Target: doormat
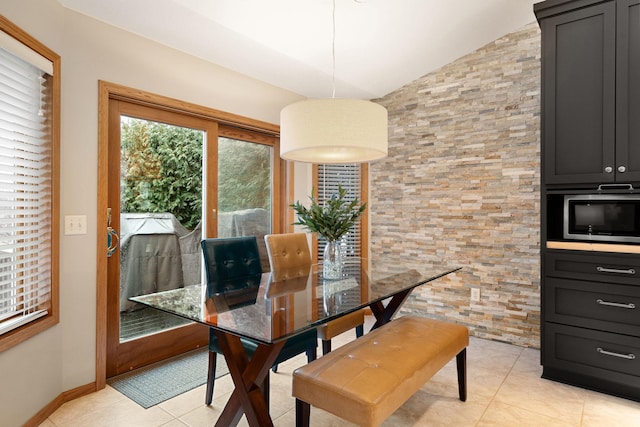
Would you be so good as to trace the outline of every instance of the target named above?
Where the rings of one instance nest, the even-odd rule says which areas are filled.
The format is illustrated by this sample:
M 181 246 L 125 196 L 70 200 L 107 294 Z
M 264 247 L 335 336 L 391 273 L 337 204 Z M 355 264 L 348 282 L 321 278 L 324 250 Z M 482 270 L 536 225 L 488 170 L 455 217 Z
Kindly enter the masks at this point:
M 146 409 L 200 386 L 206 383 L 208 364 L 208 348 L 197 350 L 113 377 L 106 381 L 109 385 Z M 217 355 L 216 378 L 227 374 L 228 370 L 223 355 Z

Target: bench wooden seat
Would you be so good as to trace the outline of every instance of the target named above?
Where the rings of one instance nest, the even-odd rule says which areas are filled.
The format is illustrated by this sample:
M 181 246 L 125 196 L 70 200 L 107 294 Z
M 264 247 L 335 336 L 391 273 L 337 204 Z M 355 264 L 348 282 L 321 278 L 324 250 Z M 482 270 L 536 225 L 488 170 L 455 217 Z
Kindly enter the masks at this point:
M 457 360 L 459 400 L 466 401 L 466 348 L 469 342 L 468 329 L 463 326 L 435 320 L 411 316 L 406 316 L 390 322 L 381 327 L 294 371 L 292 393 L 296 400 L 296 426 L 309 426 L 310 406 L 315 406 L 353 423 L 365 426 L 378 426 L 417 391 L 455 356 Z

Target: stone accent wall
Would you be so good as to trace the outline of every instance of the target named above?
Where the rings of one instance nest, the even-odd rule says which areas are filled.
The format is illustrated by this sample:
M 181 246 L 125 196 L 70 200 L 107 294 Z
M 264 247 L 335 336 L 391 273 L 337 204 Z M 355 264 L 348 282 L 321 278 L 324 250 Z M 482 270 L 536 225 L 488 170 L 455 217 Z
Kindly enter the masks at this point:
M 475 336 L 526 346 L 539 347 L 540 299 L 539 278 L 540 140 L 540 33 L 537 23 L 533 23 L 375 101 L 387 107 L 389 114 L 389 155 L 387 159 L 370 164 L 371 257 L 392 257 L 415 263 L 418 268 L 443 261 L 464 268 L 461 272 L 418 288 L 404 306 L 403 311 L 457 322 L 467 325 Z M 470 288 L 480 288 L 480 302 L 470 302 Z

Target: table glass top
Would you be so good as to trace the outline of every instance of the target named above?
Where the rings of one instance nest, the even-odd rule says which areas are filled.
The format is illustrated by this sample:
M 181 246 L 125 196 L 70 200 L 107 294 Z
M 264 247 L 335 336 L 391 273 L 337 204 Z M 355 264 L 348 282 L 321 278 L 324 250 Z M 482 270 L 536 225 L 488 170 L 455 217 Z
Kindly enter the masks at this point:
M 265 343 L 273 343 L 297 334 L 326 322 L 459 270 L 459 268 L 442 265 L 424 267 L 419 270 L 407 268 L 398 263 L 389 264 L 373 263 L 366 259 L 348 258 L 343 262 L 342 278 L 335 280 L 323 279 L 321 265 L 313 265 L 310 270 L 283 271 L 264 273 L 253 280 L 244 279 L 238 283 L 237 289 L 221 293 L 206 290 L 207 286 L 197 285 L 141 296 L 129 298 L 133 301 L 207 325 L 211 327 Z M 235 288 L 234 284 L 226 283 L 224 289 Z

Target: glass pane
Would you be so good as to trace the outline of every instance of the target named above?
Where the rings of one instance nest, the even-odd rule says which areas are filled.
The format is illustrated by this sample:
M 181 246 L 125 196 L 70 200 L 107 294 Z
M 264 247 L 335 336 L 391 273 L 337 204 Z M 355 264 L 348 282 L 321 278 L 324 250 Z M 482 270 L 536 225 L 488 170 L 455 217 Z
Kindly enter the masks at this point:
M 184 324 L 189 322 L 156 310 L 146 309 L 128 300 L 129 297 L 182 287 L 201 282 L 200 250 L 202 209 L 203 141 L 205 136 L 203 131 L 139 119 L 121 116 L 121 168 L 120 279 L 120 338 L 121 342 Z
M 339 186 L 348 191 L 346 199 L 351 201 L 359 197 L 361 190 L 361 166 L 358 164 L 320 164 L 318 167 L 318 187 L 316 191 L 317 200 L 321 204 L 338 193 Z M 341 250 L 343 256 L 357 257 L 361 256 L 361 229 L 359 224 L 350 229 L 340 240 Z M 317 245 L 318 261 L 321 262 L 324 256 L 324 249 L 327 241 L 321 236 L 318 236 Z M 363 200 L 359 200 L 361 204 Z
M 218 141 L 218 213 L 218 237 L 231 237 L 256 235 L 260 252 L 263 271 L 269 271 L 269 265 L 264 242 L 264 235 L 271 233 L 272 215 L 271 207 L 272 193 L 272 166 L 273 148 L 270 146 L 222 137 Z

